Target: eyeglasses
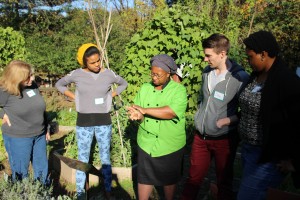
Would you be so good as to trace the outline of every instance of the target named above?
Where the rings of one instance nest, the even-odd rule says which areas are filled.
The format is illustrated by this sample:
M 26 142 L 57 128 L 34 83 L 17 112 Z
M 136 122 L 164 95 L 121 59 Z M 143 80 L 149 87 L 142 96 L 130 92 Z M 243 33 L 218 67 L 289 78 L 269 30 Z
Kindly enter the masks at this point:
M 162 74 L 158 75 L 160 74 L 150 73 L 151 78 L 152 77 L 156 77 L 155 78 L 159 79 L 165 76 L 165 74 Z

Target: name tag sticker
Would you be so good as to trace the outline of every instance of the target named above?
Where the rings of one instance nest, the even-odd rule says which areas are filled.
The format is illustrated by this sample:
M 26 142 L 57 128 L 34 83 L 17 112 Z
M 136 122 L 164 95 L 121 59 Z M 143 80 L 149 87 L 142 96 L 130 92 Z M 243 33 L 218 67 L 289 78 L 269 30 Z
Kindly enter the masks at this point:
M 224 93 L 223 93 L 216 91 L 214 93 L 214 98 L 221 100 L 224 100 L 224 95 L 225 97 Z
M 262 86 L 258 85 L 256 85 L 251 92 L 254 93 L 259 92 L 262 88 Z
M 30 90 L 26 92 L 29 97 L 35 96 L 36 95 L 34 91 L 32 90 Z
M 103 98 L 95 98 L 95 104 L 97 105 L 105 103 L 104 102 Z

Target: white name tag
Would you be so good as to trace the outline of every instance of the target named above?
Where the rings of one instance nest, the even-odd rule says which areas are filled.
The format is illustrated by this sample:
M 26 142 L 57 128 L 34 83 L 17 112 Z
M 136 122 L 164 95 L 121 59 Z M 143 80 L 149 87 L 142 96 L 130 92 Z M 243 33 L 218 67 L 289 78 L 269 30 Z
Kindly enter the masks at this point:
M 214 98 L 221 100 L 224 100 L 224 95 L 225 97 L 224 93 L 223 93 L 216 91 L 214 93 Z
M 35 96 L 36 95 L 34 91 L 32 90 L 30 90 L 26 92 L 29 97 Z
M 95 101 L 96 106 L 97 105 L 105 103 L 104 102 L 103 98 L 96 98 Z
M 256 85 L 251 92 L 254 93 L 259 92 L 262 88 L 262 86 L 258 85 Z

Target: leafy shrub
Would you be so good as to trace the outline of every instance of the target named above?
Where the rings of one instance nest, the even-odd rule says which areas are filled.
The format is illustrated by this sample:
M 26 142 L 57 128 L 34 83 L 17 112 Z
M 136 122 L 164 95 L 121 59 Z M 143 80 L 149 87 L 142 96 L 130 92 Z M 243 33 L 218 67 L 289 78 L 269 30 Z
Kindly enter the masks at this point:
M 0 67 L 2 67 L 8 64 L 11 60 L 16 59 L 25 59 L 26 57 L 25 41 L 23 36 L 22 33 L 14 30 L 10 27 L 4 28 L 0 27 Z
M 5 154 L 5 150 L 3 138 L 0 130 L 0 162 L 1 162 L 6 159 Z
M 6 152 L 3 139 L 2 134 L 1 128 L 0 130 L 0 163 L 4 160 L 6 159 L 5 152 Z M 0 119 L 0 126 L 2 126 L 2 119 Z
M 150 71 L 150 58 L 158 54 L 167 54 L 173 57 L 178 65 L 182 65 L 183 69 L 183 73 L 186 77 L 184 78 L 182 83 L 186 87 L 189 97 L 188 112 L 193 112 L 196 108 L 198 93 L 201 81 L 201 70 L 207 65 L 203 61 L 204 55 L 202 49 L 201 41 L 210 35 L 209 31 L 211 28 L 206 19 L 202 19 L 194 15 L 189 7 L 175 5 L 170 8 L 166 8 L 160 12 L 156 13 L 151 21 L 147 22 L 144 29 L 134 35 L 126 47 L 126 52 L 127 58 L 123 65 L 122 70 L 120 70 L 120 74 L 125 77 L 129 85 L 125 92 L 125 94 L 129 102 L 131 102 L 142 84 L 151 80 L 149 75 Z
M 11 181 L 3 179 L 0 180 L 0 199 L 5 200 L 13 199 L 16 200 L 55 200 L 55 197 L 52 197 L 52 192 L 53 188 L 51 187 L 45 187 L 38 181 L 34 181 L 29 178 L 28 178 L 17 182 L 13 183 Z M 60 196 L 56 198 L 59 200 L 71 200 L 71 198 L 67 196 L 63 195 L 65 196 Z
M 71 126 L 75 126 L 76 124 L 77 112 L 71 109 L 64 109 L 57 112 L 57 116 L 56 121 L 60 124 L 58 125 Z
M 6 159 L 5 153 L 6 151 L 4 145 L 4 143 L 1 131 L 0 132 L 0 162 L 1 162 L 5 159 Z

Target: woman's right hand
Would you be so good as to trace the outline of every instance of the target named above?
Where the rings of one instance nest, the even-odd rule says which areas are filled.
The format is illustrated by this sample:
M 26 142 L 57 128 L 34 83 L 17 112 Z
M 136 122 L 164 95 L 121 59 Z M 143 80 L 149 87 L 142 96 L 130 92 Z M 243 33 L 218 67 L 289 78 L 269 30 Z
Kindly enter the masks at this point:
M 7 114 L 4 114 L 3 118 L 2 123 L 3 124 L 7 123 L 8 126 L 12 126 L 11 125 L 9 118 Z
M 65 95 L 72 100 L 75 100 L 75 94 L 72 92 L 68 90 L 67 89 L 64 93 L 64 95 Z
M 130 107 L 127 107 L 128 114 L 130 119 L 135 121 L 138 120 L 142 120 L 144 117 L 142 113 L 140 112 L 141 111 L 132 106 L 128 106 Z

